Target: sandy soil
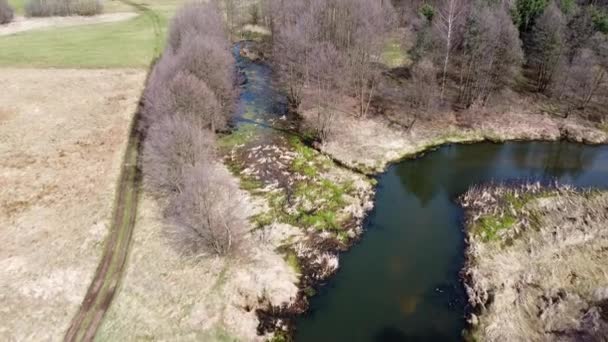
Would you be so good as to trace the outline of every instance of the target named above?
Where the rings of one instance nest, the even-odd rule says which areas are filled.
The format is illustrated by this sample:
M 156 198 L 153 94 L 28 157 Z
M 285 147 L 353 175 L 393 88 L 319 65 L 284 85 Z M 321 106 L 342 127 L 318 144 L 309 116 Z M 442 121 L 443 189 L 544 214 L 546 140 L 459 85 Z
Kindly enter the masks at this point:
M 0 300 L 3 304 L 0 314 L 0 340 L 10 341 L 25 340 L 60 340 L 82 300 L 99 260 L 103 240 L 106 234 L 114 198 L 114 192 L 128 135 L 129 125 L 144 83 L 145 70 L 78 70 L 0 69 L 0 82 L 3 86 L 0 96 L 0 228 Z
M 138 15 L 137 13 L 127 12 L 119 13 L 101 14 L 96 16 L 78 16 L 56 17 L 28 18 L 20 16 L 16 17 L 11 23 L 0 26 L 0 36 L 15 34 L 21 32 L 38 29 L 74 26 L 113 22 L 127 20 Z
M 332 125 L 332 133 L 329 140 L 320 146 L 321 150 L 349 166 L 369 173 L 380 172 L 391 162 L 425 151 L 430 147 L 452 142 L 473 142 L 485 140 L 501 141 L 510 140 L 555 140 L 566 138 L 573 141 L 589 143 L 608 143 L 608 133 L 587 122 L 575 118 L 563 119 L 552 115 L 522 111 L 509 111 L 508 114 L 464 114 L 446 113 L 441 117 L 430 120 L 418 119 L 410 130 L 378 117 L 359 118 L 346 114 L 335 115 L 336 118 Z M 315 115 L 310 111 L 304 111 L 303 116 L 310 120 Z
M 232 258 L 203 257 L 195 260 L 179 254 L 164 234 L 167 230 L 166 223 L 162 219 L 158 201 L 144 193 L 140 202 L 129 262 L 121 290 L 115 299 L 97 336 L 99 340 L 115 341 L 138 340 L 198 340 L 213 341 L 217 340 L 264 341 L 266 337 L 257 335 L 258 319 L 254 311 L 270 303 L 277 305 L 293 301 L 297 294 L 297 275 L 275 248 L 282 240 L 302 234 L 296 228 L 277 224 L 270 231 L 272 235 L 257 231 L 245 235 L 239 256 Z M 243 191 L 237 189 L 244 203 L 243 215 L 247 216 L 257 212 L 261 203 Z M 220 169 L 232 180 L 231 186 L 238 189 L 238 181 L 224 168 Z
M 463 204 L 467 211 L 467 227 L 468 247 L 466 253 L 465 281 L 470 302 L 477 310 L 470 318 L 473 340 L 482 341 L 604 341 L 608 333 L 608 275 L 605 268 L 608 263 L 608 192 L 576 192 L 566 188 L 555 190 L 545 190 L 537 185 L 521 191 L 507 190 L 503 187 L 493 187 L 470 190 L 463 198 Z M 488 240 L 475 228 L 487 216 L 514 216 L 513 223 L 506 227 L 494 238 Z

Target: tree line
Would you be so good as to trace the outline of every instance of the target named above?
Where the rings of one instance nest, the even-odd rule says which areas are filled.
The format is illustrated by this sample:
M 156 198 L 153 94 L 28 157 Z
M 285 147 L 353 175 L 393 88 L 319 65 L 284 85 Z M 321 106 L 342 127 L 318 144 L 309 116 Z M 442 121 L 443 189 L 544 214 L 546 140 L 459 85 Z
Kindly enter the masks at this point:
M 238 241 L 238 232 L 244 225 L 237 209 L 240 204 L 233 187 L 228 184 L 229 179 L 217 169 L 217 160 L 215 152 L 215 133 L 226 128 L 227 121 L 232 112 L 235 95 L 235 63 L 231 51 L 231 43 L 226 33 L 224 20 L 218 7 L 212 3 L 193 2 L 185 5 L 178 11 L 171 24 L 166 49 L 151 72 L 143 97 L 143 106 L 139 128 L 144 137 L 141 163 L 145 187 L 160 198 L 164 206 L 164 216 L 169 225 L 168 235 L 181 252 L 194 254 L 209 253 L 224 255 L 233 250 Z
M 416 41 L 411 52 L 414 62 L 412 68 L 413 83 L 418 84 L 429 81 L 433 75 L 438 75 L 437 87 L 426 86 L 423 92 L 412 92 L 411 99 L 413 104 L 427 111 L 446 104 L 454 104 L 460 107 L 485 106 L 503 90 L 508 88 L 541 93 L 553 100 L 560 101 L 567 104 L 566 115 L 573 109 L 584 110 L 594 99 L 606 103 L 606 96 L 600 92 L 605 87 L 608 68 L 608 2 L 592 0 L 430 0 L 409 2 L 403 6 L 404 19 L 412 24 L 416 33 Z
M 304 97 L 315 106 L 317 113 L 314 125 L 319 139 L 325 139 L 329 133 L 335 111 L 329 110 L 338 96 L 346 95 L 356 100 L 356 116 L 364 116 L 369 113 L 373 98 L 378 95 L 378 86 L 383 70 L 380 59 L 386 40 L 398 25 L 410 27 L 416 39 L 409 53 L 413 62 L 409 68 L 409 81 L 403 96 L 417 112 L 438 112 L 443 109 L 481 107 L 488 106 L 507 89 L 530 93 L 541 93 L 551 100 L 567 105 L 566 116 L 572 109 L 585 110 L 594 100 L 606 104 L 605 91 L 608 67 L 608 1 L 602 0 L 415 0 L 411 1 L 365 0 L 262 0 L 263 19 L 255 18 L 269 25 L 271 33 L 272 58 L 293 110 L 298 110 Z

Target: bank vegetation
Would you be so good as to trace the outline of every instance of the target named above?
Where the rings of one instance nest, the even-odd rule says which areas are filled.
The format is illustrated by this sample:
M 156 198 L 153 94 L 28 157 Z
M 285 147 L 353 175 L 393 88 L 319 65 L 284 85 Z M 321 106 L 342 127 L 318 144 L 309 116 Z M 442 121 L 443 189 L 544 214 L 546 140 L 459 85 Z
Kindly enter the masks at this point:
M 154 67 L 143 97 L 143 109 L 139 127 L 145 137 L 143 144 L 142 169 L 147 189 L 158 196 L 164 204 L 164 216 L 169 226 L 168 235 L 180 252 L 197 255 L 206 253 L 224 255 L 236 250 L 243 222 L 237 209 L 240 203 L 224 176 L 217 172 L 218 160 L 215 153 L 215 133 L 226 128 L 227 121 L 234 104 L 234 59 L 230 51 L 231 46 L 225 28 L 221 12 L 215 5 L 193 2 L 186 5 L 179 10 L 172 22 L 165 51 Z
M 500 185 L 475 186 L 459 199 L 466 212 L 466 232 L 467 236 L 466 265 L 463 271 L 466 289 L 473 312 L 469 318 L 471 329 L 468 337 L 477 341 L 516 341 L 520 340 L 581 341 L 603 341 L 608 334 L 608 277 L 605 266 L 608 262 L 608 196 L 605 191 L 589 190 L 583 191 L 564 186 L 542 186 L 538 183 L 514 186 Z

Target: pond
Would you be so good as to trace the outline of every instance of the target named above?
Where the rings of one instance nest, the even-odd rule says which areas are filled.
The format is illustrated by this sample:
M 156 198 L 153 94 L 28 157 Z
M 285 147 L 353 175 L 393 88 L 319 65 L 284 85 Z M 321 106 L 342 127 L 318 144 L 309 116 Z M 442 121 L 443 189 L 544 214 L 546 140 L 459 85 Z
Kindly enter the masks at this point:
M 459 276 L 464 260 L 463 211 L 454 200 L 472 185 L 487 182 L 534 180 L 549 182 L 555 180 L 580 187 L 608 187 L 608 146 L 595 147 L 563 142 L 544 143 L 538 142 L 521 143 L 457 145 L 445 146 L 418 159 L 404 161 L 392 166 L 379 177 L 374 209 L 368 219 L 362 241 L 340 257 L 341 267 L 337 274 L 312 298 L 310 312 L 297 321 L 296 341 L 462 341 L 461 333 L 465 326 L 466 297 Z

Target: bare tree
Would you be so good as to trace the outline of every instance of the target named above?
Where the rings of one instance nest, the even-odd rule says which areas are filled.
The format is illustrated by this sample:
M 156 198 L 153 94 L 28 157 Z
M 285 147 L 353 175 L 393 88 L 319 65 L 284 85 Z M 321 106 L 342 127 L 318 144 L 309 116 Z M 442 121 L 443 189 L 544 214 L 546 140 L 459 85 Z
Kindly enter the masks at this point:
M 444 97 L 451 52 L 456 44 L 456 41 L 459 37 L 462 23 L 464 8 L 462 0 L 445 0 L 439 9 L 437 14 L 437 18 L 435 21 L 438 32 L 443 42 L 443 54 L 442 71 L 440 95 L 440 100 L 443 101 Z
M 547 7 L 543 13 L 537 20 L 532 30 L 532 34 L 530 51 L 528 55 L 528 64 L 535 70 L 536 76 L 537 90 L 543 92 L 549 89 L 554 80 L 558 67 L 563 66 L 562 60 L 565 51 L 564 34 L 565 21 L 560 9 L 552 1 Z
M 208 129 L 212 132 L 225 127 L 227 121 L 213 91 L 209 88 L 205 82 L 188 72 L 180 71 L 169 83 L 166 95 L 168 98 L 166 100 L 168 106 L 167 110 L 173 115 L 183 117 L 197 127 Z
M 212 253 L 218 255 L 225 255 L 234 251 L 240 241 L 243 229 L 246 225 L 246 220 L 240 215 L 242 204 L 237 192 L 237 188 L 229 183 L 227 179 L 211 166 L 200 163 L 185 170 L 184 181 L 185 185 L 184 190 L 172 197 L 166 211 L 167 218 L 173 225 L 169 232 L 172 240 L 180 250 L 189 254 L 198 255 L 205 253 Z
M 429 112 L 438 108 L 439 96 L 439 89 L 437 81 L 437 69 L 432 61 L 428 58 L 423 58 L 414 65 L 412 69 L 412 78 L 411 82 L 412 86 L 409 95 L 411 104 L 424 112 Z
M 474 103 L 485 105 L 491 95 L 509 85 L 520 71 L 523 60 L 523 53 L 517 29 L 513 23 L 511 18 L 504 7 L 499 5 L 478 5 L 472 10 L 466 25 L 464 40 L 461 51 L 462 55 L 460 69 L 459 94 L 459 102 L 467 108 Z
M 196 36 L 187 35 L 185 39 L 188 43 L 183 46 L 176 54 L 178 69 L 186 71 L 204 81 L 207 85 L 214 93 L 221 108 L 225 116 L 232 114 L 235 92 L 234 84 L 235 68 L 234 59 L 231 53 L 227 40 L 214 39 L 212 38 L 201 39 Z
M 300 102 L 301 90 L 311 81 L 310 74 L 311 63 L 316 63 L 316 57 L 309 52 L 318 43 L 327 43 L 332 45 L 345 62 L 348 70 L 341 75 L 344 78 L 348 77 L 347 90 L 358 99 L 358 115 L 366 115 L 376 87 L 379 71 L 374 65 L 387 33 L 394 22 L 393 9 L 388 1 L 346 0 L 327 1 L 323 0 L 297 0 L 285 2 L 274 0 L 279 3 L 269 7 L 276 11 L 272 15 L 272 28 L 274 39 L 273 55 L 287 89 L 293 107 L 297 108 Z
M 340 79 L 338 76 L 343 67 L 340 55 L 333 45 L 326 42 L 316 44 L 311 50 L 311 54 L 315 56 L 315 63 L 311 63 L 310 74 L 310 84 L 314 91 L 313 99 L 316 109 L 316 117 L 312 124 L 318 138 L 322 141 L 327 140 L 330 136 L 334 120 L 335 112 L 331 105 L 335 97 L 335 88 L 339 88 Z
M 0 24 L 5 24 L 10 22 L 13 20 L 14 12 L 12 8 L 7 2 L 7 0 L 0 0 Z
M 225 29 L 225 24 L 220 11 L 214 2 L 203 3 L 205 2 L 190 2 L 182 6 L 172 20 L 168 36 L 168 45 L 174 54 L 180 48 L 185 37 L 189 35 L 203 39 L 210 39 L 217 38 L 222 41 L 229 42 Z

